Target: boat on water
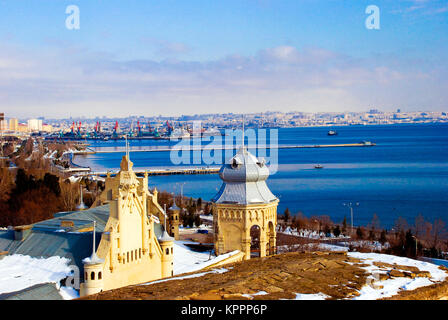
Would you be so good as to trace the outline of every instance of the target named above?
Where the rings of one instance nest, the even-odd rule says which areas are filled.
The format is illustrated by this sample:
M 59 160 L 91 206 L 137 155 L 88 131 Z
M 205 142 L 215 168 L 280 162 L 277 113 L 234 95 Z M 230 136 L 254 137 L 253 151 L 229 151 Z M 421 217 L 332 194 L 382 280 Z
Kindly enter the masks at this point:
M 375 143 L 373 143 L 370 141 L 362 141 L 361 143 L 366 146 L 375 146 Z
M 316 169 L 320 169 L 324 168 L 323 165 L 317 164 L 313 167 Z
M 337 135 L 338 134 L 336 130 L 330 130 L 330 132 L 329 130 L 327 134 L 330 136 Z

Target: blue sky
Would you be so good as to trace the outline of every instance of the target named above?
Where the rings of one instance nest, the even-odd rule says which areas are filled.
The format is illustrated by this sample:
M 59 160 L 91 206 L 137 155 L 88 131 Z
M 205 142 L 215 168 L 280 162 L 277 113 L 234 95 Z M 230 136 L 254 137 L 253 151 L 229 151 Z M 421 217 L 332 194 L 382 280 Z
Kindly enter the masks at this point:
M 217 1 L 90 0 L 86 1 L 44 0 L 0 0 L 0 103 L 7 114 L 22 117 L 28 116 L 126 115 L 187 114 L 228 111 L 232 112 L 277 110 L 282 111 L 362 111 L 373 107 L 384 110 L 447 110 L 448 2 L 436 0 L 332 0 L 261 0 Z M 73 3 L 80 8 L 80 30 L 68 30 L 65 26 L 65 8 Z M 370 3 L 380 8 L 381 30 L 365 29 L 366 8 Z

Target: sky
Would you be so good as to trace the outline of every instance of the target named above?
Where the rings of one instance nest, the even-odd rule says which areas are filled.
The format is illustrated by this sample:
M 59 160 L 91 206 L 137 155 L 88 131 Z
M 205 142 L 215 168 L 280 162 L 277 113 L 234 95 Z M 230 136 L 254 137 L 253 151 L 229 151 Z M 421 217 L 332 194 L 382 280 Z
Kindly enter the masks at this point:
M 448 111 L 448 2 L 444 0 L 165 0 L 0 0 L 0 107 L 7 117 L 28 118 L 42 116 L 49 118 L 105 116 L 114 117 L 194 114 L 209 113 L 243 113 L 274 111 L 331 112 L 365 111 L 374 108 L 385 111 Z M 369 5 L 378 6 L 380 14 L 379 29 L 367 29 L 365 23 L 370 14 L 365 11 Z M 75 4 L 79 9 L 79 29 L 68 29 L 66 7 Z

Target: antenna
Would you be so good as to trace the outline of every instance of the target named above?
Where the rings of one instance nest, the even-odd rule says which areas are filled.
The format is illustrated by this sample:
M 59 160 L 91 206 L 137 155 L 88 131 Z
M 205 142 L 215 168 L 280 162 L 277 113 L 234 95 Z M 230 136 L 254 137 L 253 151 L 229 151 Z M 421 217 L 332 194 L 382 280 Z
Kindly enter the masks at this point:
M 128 144 L 127 133 L 125 136 L 125 141 L 126 155 L 128 161 L 129 159 L 129 151 Z
M 164 216 L 165 214 L 164 223 L 164 229 L 166 232 L 166 221 L 167 217 L 166 210 L 166 204 L 164 204 Z
M 245 129 L 244 125 L 245 127 L 244 113 L 242 116 L 242 147 L 244 150 L 245 140 Z
M 96 255 L 96 251 L 95 246 L 96 243 L 95 238 L 96 221 L 94 219 L 93 224 L 93 249 L 92 256 Z

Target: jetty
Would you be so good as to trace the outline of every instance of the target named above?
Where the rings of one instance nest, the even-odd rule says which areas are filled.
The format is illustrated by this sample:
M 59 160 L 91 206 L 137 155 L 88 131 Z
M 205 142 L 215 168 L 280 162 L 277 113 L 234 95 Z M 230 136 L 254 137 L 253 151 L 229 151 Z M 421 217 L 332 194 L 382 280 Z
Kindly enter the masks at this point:
M 215 174 L 219 173 L 220 167 L 214 167 L 210 168 L 208 167 L 194 167 L 190 168 L 183 168 L 149 169 L 135 169 L 134 172 L 139 176 L 143 176 L 146 172 L 149 176 L 162 175 L 169 175 L 204 174 Z M 104 177 L 109 174 L 112 176 L 116 175 L 119 171 L 99 171 L 95 172 L 91 171 L 87 172 L 83 170 L 75 173 L 79 176 L 100 176 Z M 74 173 L 74 168 L 71 172 Z
M 234 150 L 240 147 L 236 145 L 228 146 L 204 145 L 194 146 L 196 145 L 188 146 L 180 146 L 177 145 L 173 146 L 150 146 L 146 148 L 130 148 L 129 151 L 133 153 L 138 152 L 180 152 L 214 150 Z M 369 147 L 374 146 L 377 144 L 367 141 L 358 143 L 335 144 L 313 145 L 284 145 L 272 146 L 266 145 L 248 146 L 248 149 L 285 149 L 308 148 L 330 148 L 353 147 Z M 87 148 L 86 150 L 74 151 L 73 155 L 83 155 L 107 153 L 122 153 L 126 152 L 125 148 L 114 148 L 110 150 L 106 150 Z

